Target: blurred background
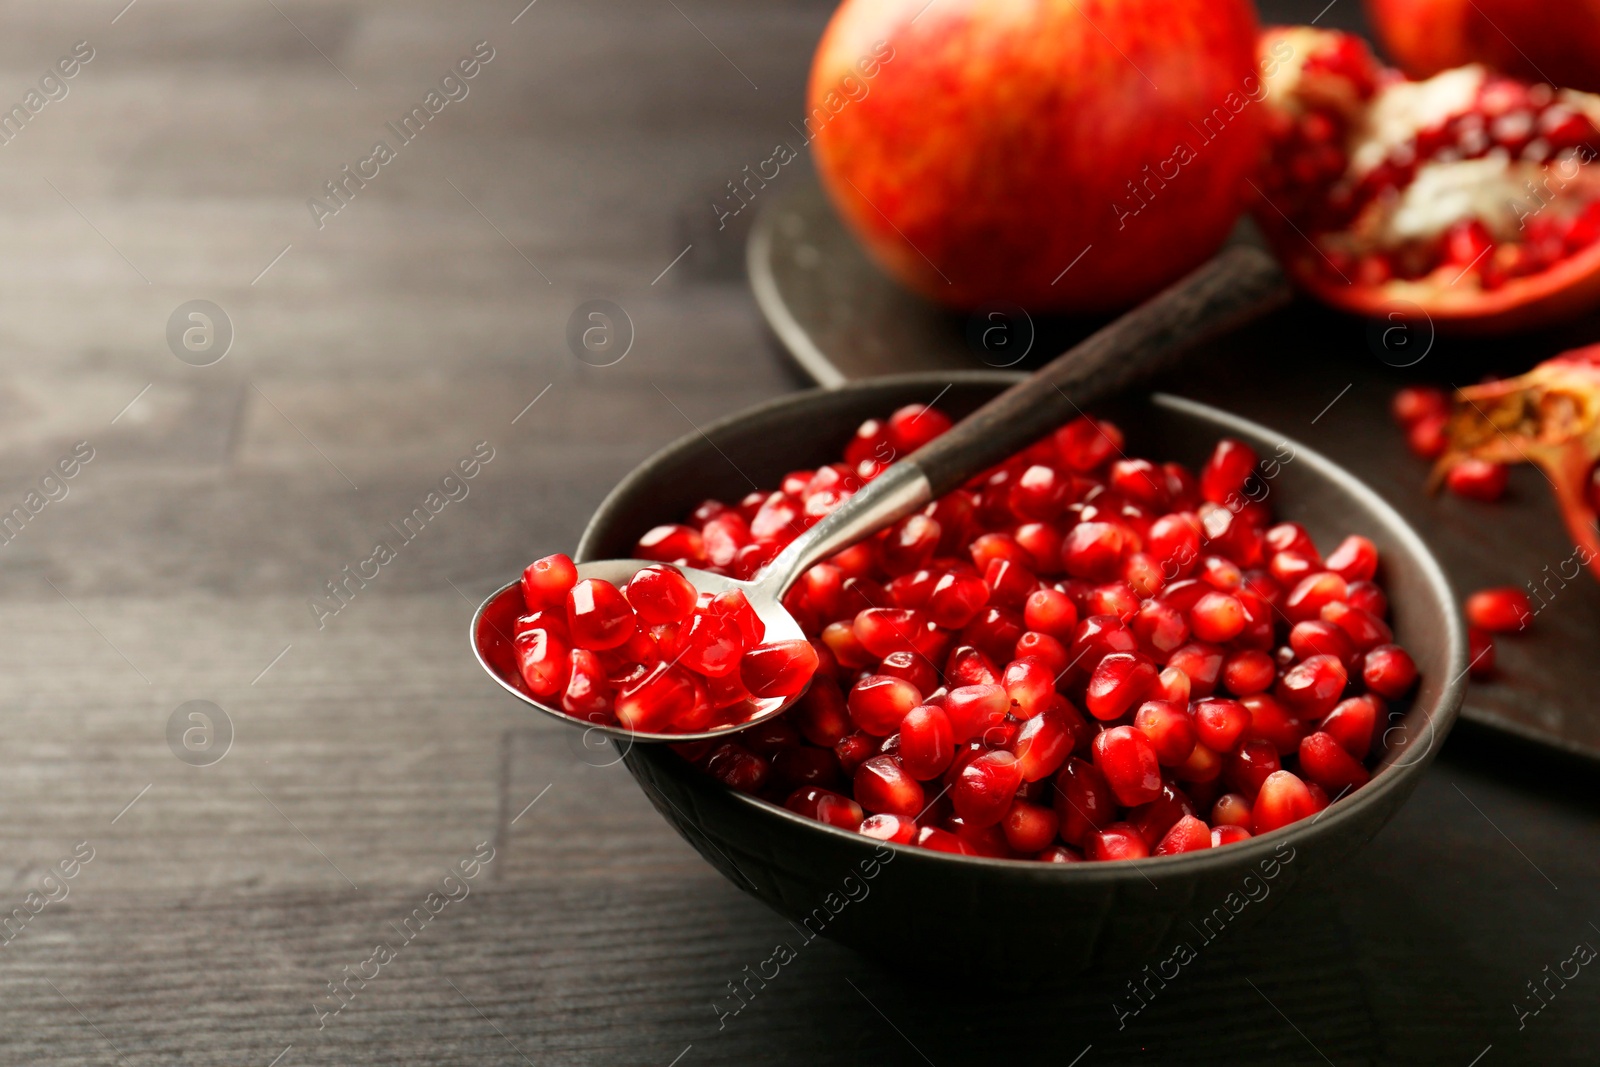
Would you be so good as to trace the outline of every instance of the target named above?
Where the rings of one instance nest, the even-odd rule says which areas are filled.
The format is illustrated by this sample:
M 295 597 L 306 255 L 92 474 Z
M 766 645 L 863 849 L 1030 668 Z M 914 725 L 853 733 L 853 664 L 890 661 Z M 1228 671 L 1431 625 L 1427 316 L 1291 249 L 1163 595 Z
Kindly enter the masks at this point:
M 1486 740 L 1456 738 L 1421 793 L 1338 884 L 1301 898 L 1225 945 L 1126 1032 L 1109 1008 L 1118 982 L 1002 995 L 954 961 L 938 988 L 925 988 L 820 940 L 739 1016 L 721 1025 L 712 1003 L 786 935 L 784 922 L 722 879 L 660 820 L 610 753 L 527 716 L 485 681 L 464 642 L 473 607 L 536 555 L 573 548 L 595 504 L 642 457 L 713 419 L 808 383 L 770 338 L 744 277 L 750 210 L 720 226 L 711 204 L 801 118 L 807 67 L 833 6 L 821 0 L 545 0 L 484 3 L 99 0 L 0 6 L 0 105 L 28 111 L 0 148 L 0 512 L 26 509 L 0 546 L 6 727 L 0 731 L 0 917 L 0 1061 L 20 1064 L 961 1063 L 1040 1055 L 1054 1062 L 1590 1063 L 1600 979 L 1579 980 L 1524 1034 L 1510 1004 L 1594 929 L 1593 803 L 1587 765 Z M 336 989 L 465 856 L 482 870 L 376 978 Z M 1263 4 L 1263 20 L 1361 28 L 1357 0 Z M 598 359 L 568 342 L 580 305 L 609 300 L 619 357 Z M 325 187 L 369 160 L 380 137 L 396 150 L 338 203 Z M 328 598 L 383 540 L 399 547 L 377 576 Z M 389 131 L 434 91 L 450 97 L 407 142 Z M 24 100 L 66 56 L 80 61 L 35 110 Z M 996 934 L 1027 950 L 1026 916 L 995 916 Z M 451 489 L 443 480 L 474 455 L 480 473 Z M 1455 865 L 1466 847 L 1490 851 L 1491 864 Z

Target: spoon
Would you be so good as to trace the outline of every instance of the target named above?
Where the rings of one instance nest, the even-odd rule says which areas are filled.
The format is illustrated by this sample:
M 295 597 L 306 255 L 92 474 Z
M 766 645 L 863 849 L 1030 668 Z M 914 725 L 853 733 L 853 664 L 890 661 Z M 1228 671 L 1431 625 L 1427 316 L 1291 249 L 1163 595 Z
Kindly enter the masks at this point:
M 741 590 L 767 629 L 763 642 L 805 639 L 802 629 L 781 603 L 786 590 L 812 565 L 923 507 L 1099 402 L 1160 369 L 1192 344 L 1224 333 L 1288 302 L 1291 288 L 1270 256 L 1256 248 L 1238 247 L 1225 251 L 1163 292 L 1103 328 L 995 398 L 914 453 L 898 460 L 788 545 L 751 581 L 688 567 L 679 568 L 699 592 L 715 594 L 734 589 Z M 763 699 L 748 720 L 694 733 L 653 733 L 630 730 L 618 724 L 590 722 L 533 698 L 521 683 L 510 637 L 515 619 L 526 612 L 519 582 L 515 581 L 490 595 L 475 612 L 469 635 L 480 664 L 503 687 L 525 703 L 568 724 L 631 740 L 680 742 L 717 737 L 749 728 L 782 712 L 801 695 Z M 651 561 L 623 559 L 578 564 L 578 579 L 602 579 L 620 588 Z

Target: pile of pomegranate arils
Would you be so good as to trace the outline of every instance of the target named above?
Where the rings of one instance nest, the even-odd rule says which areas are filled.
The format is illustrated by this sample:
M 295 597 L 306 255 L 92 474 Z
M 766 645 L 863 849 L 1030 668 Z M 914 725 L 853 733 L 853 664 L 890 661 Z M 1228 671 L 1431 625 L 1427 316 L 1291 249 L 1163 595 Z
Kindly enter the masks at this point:
M 1416 664 L 1392 639 L 1374 544 L 1352 535 L 1324 557 L 1300 525 L 1272 522 L 1257 455 L 1239 440 L 1222 439 L 1197 476 L 1178 464 L 1124 457 L 1122 433 L 1109 422 L 1080 418 L 910 517 L 813 567 L 790 590 L 785 604 L 813 640 L 816 675 L 795 708 L 728 738 L 678 743 L 679 753 L 722 783 L 820 821 L 877 838 L 951 853 L 1060 862 L 1133 859 L 1225 845 L 1305 819 L 1369 780 L 1368 760 L 1397 700 L 1414 688 Z M 685 525 L 657 527 L 636 548 L 638 555 L 749 578 L 795 536 L 884 469 L 880 457 L 908 454 L 951 426 L 934 408 L 914 405 L 862 425 L 838 464 L 787 475 L 780 489 L 729 505 L 708 500 Z
M 770 705 L 803 690 L 817 668 L 818 658 L 811 644 L 802 640 L 763 642 L 766 627 L 742 592 L 734 588 L 718 594 L 700 593 L 676 567 L 659 563 L 637 571 L 623 589 L 601 579 L 579 579 L 576 567 L 565 554 L 540 558 L 525 569 L 521 584 L 526 614 L 515 620 L 512 643 L 521 680 L 534 697 L 593 724 L 619 725 L 640 733 L 695 733 L 750 720 Z

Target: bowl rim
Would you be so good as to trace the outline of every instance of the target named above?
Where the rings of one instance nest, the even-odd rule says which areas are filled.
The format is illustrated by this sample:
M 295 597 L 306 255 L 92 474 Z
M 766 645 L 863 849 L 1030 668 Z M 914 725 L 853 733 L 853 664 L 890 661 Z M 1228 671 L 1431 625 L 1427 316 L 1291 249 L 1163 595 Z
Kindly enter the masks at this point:
M 1118 881 L 1137 873 L 1149 882 L 1145 867 L 1154 864 L 1158 874 L 1190 874 L 1221 866 L 1250 867 L 1292 839 L 1325 836 L 1354 821 L 1397 789 L 1406 788 L 1426 769 L 1456 720 L 1466 689 L 1467 657 L 1465 631 L 1448 578 L 1426 543 L 1401 514 L 1368 485 L 1322 453 L 1264 425 L 1204 403 L 1160 392 L 1142 394 L 1147 403 L 1215 423 L 1222 432 L 1278 439 L 1293 447 L 1296 459 L 1379 516 L 1401 544 L 1417 559 L 1424 582 L 1442 608 L 1450 679 L 1423 716 L 1426 745 L 1420 755 L 1408 759 L 1416 744 L 1386 754 L 1369 782 L 1312 817 L 1225 847 L 1133 860 L 1057 863 L 955 854 L 877 839 L 801 816 L 769 801 L 730 789 L 690 768 L 695 785 L 762 815 L 778 817 L 807 832 L 822 833 L 842 844 L 864 847 L 886 846 L 921 862 L 950 863 L 972 870 L 990 869 L 1093 881 Z M 1027 375 L 998 369 L 950 372 L 921 372 L 860 379 L 834 388 L 814 387 L 771 399 L 711 422 L 670 442 L 639 464 L 606 495 L 586 526 L 573 557 L 579 563 L 592 556 L 599 526 L 663 464 L 682 453 L 703 448 L 718 432 L 745 427 L 780 411 L 809 404 L 834 394 L 908 389 L 955 384 L 1006 387 Z M 683 762 L 664 742 L 629 745 L 624 758 L 647 758 L 675 772 L 677 768 L 661 760 Z M 1135 392 L 1116 398 L 1123 401 L 1141 396 Z

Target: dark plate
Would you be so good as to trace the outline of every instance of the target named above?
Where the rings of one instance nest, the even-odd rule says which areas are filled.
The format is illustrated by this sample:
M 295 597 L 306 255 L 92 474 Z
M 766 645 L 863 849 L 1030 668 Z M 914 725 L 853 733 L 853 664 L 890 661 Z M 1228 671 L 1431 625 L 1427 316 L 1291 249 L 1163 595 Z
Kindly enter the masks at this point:
M 1573 552 L 1542 474 L 1529 466 L 1515 469 L 1507 498 L 1492 506 L 1424 492 L 1428 465 L 1409 454 L 1386 409 L 1394 391 L 1409 381 L 1468 384 L 1488 373 L 1515 374 L 1567 347 L 1600 340 L 1600 319 L 1592 318 L 1556 331 L 1481 344 L 1429 335 L 1427 329 L 1365 323 L 1301 302 L 1255 327 L 1197 352 L 1160 386 L 1253 419 L 1317 448 L 1368 483 L 1411 522 L 1438 555 L 1459 594 L 1492 585 L 1535 586 L 1543 603 L 1531 633 L 1497 641 L 1498 678 L 1470 689 L 1463 719 L 1600 761 L 1600 657 L 1590 653 L 1600 632 L 1600 590 L 1585 572 L 1570 580 Z M 781 345 L 816 383 L 830 387 L 873 376 L 921 371 L 953 373 L 1006 365 L 1027 369 L 1046 361 L 1097 326 L 1095 322 L 1045 318 L 1000 308 L 999 317 L 952 314 L 907 292 L 872 265 L 840 224 L 808 172 L 776 196 L 753 226 L 747 263 L 756 300 Z M 1252 239 L 1244 226 L 1235 240 Z
M 956 958 L 977 975 L 1060 973 L 1130 964 L 1209 915 L 1230 894 L 1266 869 L 1285 887 L 1332 868 L 1380 829 L 1412 791 L 1456 715 L 1465 671 L 1462 630 L 1451 624 L 1450 589 L 1419 539 L 1379 498 L 1324 458 L 1270 430 L 1185 400 L 1130 398 L 1105 410 L 1128 429 L 1129 450 L 1198 464 L 1220 436 L 1234 435 L 1284 462 L 1269 488 L 1274 509 L 1323 538 L 1358 528 L 1381 548 L 1397 637 L 1416 656 L 1422 678 L 1414 700 L 1395 705 L 1382 736 L 1387 751 L 1373 780 L 1315 818 L 1224 848 L 1134 863 L 1049 864 L 952 856 L 904 846 L 884 846 L 859 834 L 818 823 L 728 789 L 691 767 L 665 745 L 634 744 L 626 764 L 659 810 L 704 857 L 737 884 L 797 922 L 814 915 L 822 933 L 891 963 L 931 966 Z M 590 522 L 577 552 L 578 561 L 626 556 L 643 530 L 689 512 L 703 497 L 738 498 L 750 483 L 775 484 L 790 469 L 827 462 L 861 419 L 939 389 L 940 377 L 920 374 L 783 397 L 687 435 L 642 464 L 607 497 Z M 1014 376 L 992 372 L 953 380 L 944 402 L 953 415 L 965 415 L 1008 384 Z M 1028 953 L 993 927 L 1001 916 L 1028 916 Z M 815 911 L 841 888 L 861 894 L 861 903 Z M 852 872 L 873 871 L 876 852 L 882 878 L 869 887 Z

